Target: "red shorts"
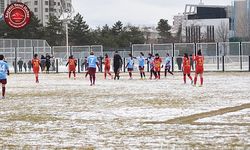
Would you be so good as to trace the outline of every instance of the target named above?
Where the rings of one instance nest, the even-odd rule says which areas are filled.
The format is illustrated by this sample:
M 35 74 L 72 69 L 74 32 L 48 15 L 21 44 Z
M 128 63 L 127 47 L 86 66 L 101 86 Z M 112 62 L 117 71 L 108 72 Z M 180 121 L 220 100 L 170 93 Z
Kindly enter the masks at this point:
M 184 68 L 183 73 L 184 74 L 190 74 L 191 72 L 191 67 L 187 67 L 189 68 Z
M 75 67 L 69 67 L 69 72 L 73 72 L 77 70 L 76 69 Z
M 133 71 L 133 68 L 128 68 L 128 71 L 131 72 Z
M 160 72 L 161 70 L 161 68 L 155 68 L 156 73 L 157 72 Z
M 202 67 L 196 67 L 196 74 L 203 74 L 204 70 L 204 68 Z
M 33 68 L 33 72 L 36 74 L 38 74 L 40 69 L 38 68 Z
M 144 66 L 139 66 L 139 70 L 142 71 L 144 71 Z
M 105 71 L 110 71 L 110 66 L 105 66 Z
M 95 75 L 96 71 L 96 68 L 88 68 L 88 73 L 91 75 Z
M 3 84 L 7 84 L 7 79 L 0 79 L 0 83 Z

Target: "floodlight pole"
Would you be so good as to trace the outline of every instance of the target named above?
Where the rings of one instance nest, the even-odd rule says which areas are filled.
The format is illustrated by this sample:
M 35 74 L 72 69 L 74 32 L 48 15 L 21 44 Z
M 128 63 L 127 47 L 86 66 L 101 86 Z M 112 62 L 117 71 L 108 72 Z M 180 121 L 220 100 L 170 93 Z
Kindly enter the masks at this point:
M 70 58 L 69 57 L 69 46 L 68 33 L 68 20 L 66 20 L 66 43 L 67 55 L 66 54 L 67 58 L 66 59 Z
M 68 35 L 69 37 L 68 28 L 68 23 L 70 20 L 71 16 L 74 12 L 73 5 L 72 7 L 71 3 L 69 3 L 70 5 L 69 7 L 68 4 L 67 5 L 66 0 L 60 0 L 61 4 L 61 11 L 62 9 L 61 17 L 62 17 L 65 19 L 63 19 L 65 22 L 66 38 L 66 42 L 67 58 L 66 58 L 67 60 L 70 54 L 69 43 L 69 39 Z M 66 17 L 63 15 L 67 15 L 66 18 L 63 17 Z

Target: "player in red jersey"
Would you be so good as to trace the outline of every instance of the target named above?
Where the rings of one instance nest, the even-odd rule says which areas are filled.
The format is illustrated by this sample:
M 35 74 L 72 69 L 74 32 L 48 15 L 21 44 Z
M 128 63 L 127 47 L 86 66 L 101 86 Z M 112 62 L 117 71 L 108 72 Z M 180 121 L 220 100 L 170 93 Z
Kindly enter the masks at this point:
M 38 75 L 40 70 L 40 66 L 41 64 L 39 58 L 38 60 L 38 56 L 39 55 L 35 54 L 33 60 L 32 61 L 33 71 L 35 75 L 36 81 L 36 83 L 39 83 L 39 79 Z
M 104 65 L 105 65 L 104 70 L 104 79 L 106 79 L 107 75 L 107 74 L 111 76 L 111 79 L 113 79 L 113 77 L 110 72 L 110 67 L 111 61 L 108 55 L 109 54 L 105 54 Z
M 68 66 L 69 72 L 69 78 L 71 78 L 71 73 L 73 73 L 74 77 L 75 80 L 76 78 L 76 70 L 77 62 L 75 58 L 74 58 L 72 54 L 69 58 L 67 63 L 66 66 Z
M 201 85 L 199 86 L 203 86 L 203 80 L 204 64 L 204 56 L 202 56 L 202 53 L 200 49 L 197 54 L 197 56 L 193 56 L 193 59 L 196 63 L 196 69 L 194 82 L 194 86 L 196 86 L 197 80 L 198 75 L 200 75 L 200 81 Z
M 159 54 L 155 54 L 154 63 L 154 70 L 156 73 L 157 74 L 156 79 L 160 79 L 160 73 L 161 69 L 162 65 L 161 67 L 162 61 L 162 60 L 159 56 Z
M 191 84 L 193 84 L 193 80 L 190 74 L 191 74 L 191 66 L 190 59 L 187 53 L 185 53 L 183 59 L 183 76 L 184 74 L 183 78 L 185 85 L 186 83 L 186 76 L 187 74 L 190 80 L 191 80 Z

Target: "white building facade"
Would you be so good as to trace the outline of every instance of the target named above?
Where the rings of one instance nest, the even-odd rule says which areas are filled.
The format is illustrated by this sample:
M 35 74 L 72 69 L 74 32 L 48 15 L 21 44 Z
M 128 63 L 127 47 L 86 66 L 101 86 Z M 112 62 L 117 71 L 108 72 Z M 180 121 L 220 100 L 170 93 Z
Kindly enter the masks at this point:
M 6 7 L 13 2 L 19 2 L 22 0 L 0 0 L 0 15 L 3 14 Z
M 175 15 L 173 18 L 173 25 L 171 31 L 172 29 L 172 33 L 177 33 L 182 25 L 183 22 L 185 17 L 184 16 L 183 14 L 177 14 L 179 15 Z
M 183 40 L 184 38 L 186 42 L 197 42 L 195 43 L 203 42 L 224 42 L 229 41 L 230 35 L 231 35 L 230 26 L 231 25 L 229 13 L 230 13 L 230 7 L 228 6 L 206 5 L 186 5 L 184 16 L 185 16 L 182 23 L 182 34 Z M 224 35 L 218 35 L 220 34 L 226 34 Z M 224 37 L 223 39 L 219 37 Z

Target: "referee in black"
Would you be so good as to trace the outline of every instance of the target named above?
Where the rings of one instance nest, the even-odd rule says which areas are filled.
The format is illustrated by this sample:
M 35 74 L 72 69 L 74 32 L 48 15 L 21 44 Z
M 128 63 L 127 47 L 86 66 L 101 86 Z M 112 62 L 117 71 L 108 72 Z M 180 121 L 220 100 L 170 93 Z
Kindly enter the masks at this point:
M 115 51 L 114 57 L 113 60 L 113 66 L 115 75 L 114 80 L 117 80 L 115 79 L 119 80 L 120 78 L 120 74 L 119 76 L 120 70 L 122 67 L 123 62 L 121 57 L 118 52 L 119 51 Z

